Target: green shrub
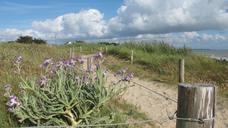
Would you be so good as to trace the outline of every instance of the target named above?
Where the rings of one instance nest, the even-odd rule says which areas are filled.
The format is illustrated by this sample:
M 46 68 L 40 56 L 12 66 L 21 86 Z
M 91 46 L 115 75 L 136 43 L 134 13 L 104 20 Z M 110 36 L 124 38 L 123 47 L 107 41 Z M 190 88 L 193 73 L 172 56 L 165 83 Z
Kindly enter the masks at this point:
M 90 124 L 107 123 L 113 122 L 115 118 L 115 114 L 111 113 L 111 112 L 103 114 L 101 112 L 105 107 L 108 102 L 114 97 L 118 95 L 124 88 L 123 86 L 117 86 L 123 82 L 118 82 L 118 85 L 113 86 L 105 87 L 106 76 L 102 69 L 98 66 L 96 70 L 84 71 L 81 67 L 83 66 L 79 64 L 83 62 L 81 58 L 74 58 L 68 60 L 53 62 L 52 59 L 46 59 L 41 66 L 45 69 L 42 72 L 43 75 L 39 78 L 29 78 L 25 79 L 21 77 L 22 81 L 19 85 L 20 93 L 16 96 L 11 94 L 11 87 L 8 85 L 5 86 L 5 94 L 9 99 L 8 103 L 7 101 L 8 110 L 15 115 L 19 122 L 22 123 L 22 126 L 34 126 L 32 125 L 41 126 L 74 126 Z M 18 73 L 20 73 L 20 65 L 23 61 L 22 57 L 20 56 L 15 59 L 14 63 L 17 67 Z M 96 64 L 99 64 L 99 60 L 102 56 L 99 52 L 94 59 L 97 60 Z
M 47 42 L 46 41 L 42 39 L 38 39 L 34 38 L 31 36 L 21 36 L 15 41 L 19 43 L 30 44 L 34 43 L 37 44 L 46 44 Z
M 33 43 L 33 37 L 29 36 L 20 36 L 16 41 L 16 42 L 21 43 L 30 44 L 28 43 Z

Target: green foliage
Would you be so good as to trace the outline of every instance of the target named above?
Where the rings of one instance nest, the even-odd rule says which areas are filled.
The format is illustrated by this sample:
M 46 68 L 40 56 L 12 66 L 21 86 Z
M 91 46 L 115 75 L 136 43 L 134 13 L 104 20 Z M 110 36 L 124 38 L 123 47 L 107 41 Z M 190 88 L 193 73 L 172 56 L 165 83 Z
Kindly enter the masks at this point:
M 19 43 L 30 44 L 34 43 L 37 44 L 46 44 L 47 42 L 45 40 L 33 38 L 32 36 L 21 36 L 15 41 Z
M 47 42 L 46 41 L 42 39 L 38 39 L 34 38 L 33 41 L 35 44 L 47 44 Z
M 44 58 L 53 58 L 53 60 L 61 60 L 64 58 L 69 58 L 70 54 L 70 49 L 74 48 L 75 56 L 76 57 L 81 54 L 85 55 L 94 53 L 100 50 L 103 45 L 93 44 L 86 44 L 60 45 L 42 45 L 32 44 L 10 43 L 2 43 L 0 46 L 0 78 L 1 76 L 0 83 L 1 87 L 0 88 L 0 96 L 2 97 L 0 100 L 0 127 L 3 128 L 14 127 L 18 127 L 22 125 L 18 125 L 18 119 L 13 118 L 14 116 L 8 112 L 6 105 L 7 99 L 3 97 L 4 91 L 2 90 L 4 85 L 10 83 L 12 86 L 12 91 L 15 95 L 20 96 L 20 89 L 18 86 L 22 84 L 21 78 L 30 78 L 25 80 L 26 82 L 33 81 L 35 82 L 44 72 L 40 72 L 40 68 L 38 65 L 42 62 Z M 131 115 L 126 115 L 126 113 L 121 112 L 121 109 L 115 103 L 114 105 L 112 100 L 111 102 L 107 102 L 109 105 L 103 105 L 98 114 L 105 116 L 115 113 L 113 117 L 113 122 L 115 123 L 124 122 L 130 118 L 132 118 Z M 19 55 L 23 56 L 23 62 L 21 71 L 21 75 L 16 74 L 14 73 L 15 69 L 12 63 L 12 60 Z M 28 123 L 28 119 L 26 119 L 22 126 L 33 125 Z M 79 50 L 80 45 L 84 51 L 80 52 Z M 130 107 L 127 111 L 131 111 Z M 121 70 L 121 67 L 117 68 Z M 122 101 L 121 104 L 125 104 Z M 93 117 L 95 116 L 97 115 L 93 115 Z M 92 113 L 95 114 L 97 113 Z
M 101 114 L 100 112 L 104 107 L 111 99 L 119 94 L 123 88 L 121 88 L 118 85 L 114 86 L 105 87 L 105 76 L 102 70 L 98 69 L 94 74 L 93 72 L 89 73 L 83 72 L 80 68 L 81 66 L 76 67 L 71 63 L 65 62 L 58 62 L 55 66 L 51 67 L 47 67 L 44 71 L 48 73 L 51 72 L 51 74 L 46 74 L 45 78 L 41 77 L 43 79 L 30 79 L 24 80 L 22 77 L 22 81 L 19 86 L 21 92 L 19 95 L 19 100 L 12 108 L 12 104 L 10 107 L 10 111 L 19 119 L 19 122 L 25 125 L 50 126 L 77 126 L 80 124 L 90 124 L 107 123 L 111 123 L 115 117 L 111 114 L 106 113 L 105 115 Z M 11 96 L 9 100 L 10 103 L 15 102 L 16 98 Z
M 184 58 L 186 63 L 186 82 L 194 82 L 198 83 L 200 82 L 207 83 L 211 83 L 215 84 L 219 86 L 226 86 L 227 82 L 228 70 L 228 62 L 220 62 L 206 57 L 193 54 L 190 49 L 186 48 L 176 48 L 164 43 L 159 44 L 139 43 L 124 43 L 118 46 L 112 46 L 108 48 L 108 54 L 117 57 L 122 60 L 115 60 L 119 62 L 111 62 L 108 58 L 105 64 L 109 67 L 113 68 L 113 63 L 116 66 L 121 67 L 125 66 L 129 67 L 132 71 L 136 73 L 137 76 L 144 78 L 148 78 L 154 80 L 164 81 L 170 83 L 176 84 L 178 81 L 178 60 Z M 134 50 L 134 65 L 129 65 L 131 53 L 131 50 Z M 113 58 L 108 57 L 112 60 Z
M 30 44 L 28 43 L 33 43 L 33 37 L 29 36 L 20 36 L 16 41 L 16 42 L 21 43 Z

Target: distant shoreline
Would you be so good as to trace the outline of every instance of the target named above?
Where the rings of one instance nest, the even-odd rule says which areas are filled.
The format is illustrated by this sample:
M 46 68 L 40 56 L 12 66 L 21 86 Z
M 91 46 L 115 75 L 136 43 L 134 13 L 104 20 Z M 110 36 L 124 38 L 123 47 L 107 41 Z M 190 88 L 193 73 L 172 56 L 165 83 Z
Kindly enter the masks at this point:
M 192 49 L 193 53 L 206 56 L 210 58 L 215 59 L 221 61 L 228 61 L 228 49 Z

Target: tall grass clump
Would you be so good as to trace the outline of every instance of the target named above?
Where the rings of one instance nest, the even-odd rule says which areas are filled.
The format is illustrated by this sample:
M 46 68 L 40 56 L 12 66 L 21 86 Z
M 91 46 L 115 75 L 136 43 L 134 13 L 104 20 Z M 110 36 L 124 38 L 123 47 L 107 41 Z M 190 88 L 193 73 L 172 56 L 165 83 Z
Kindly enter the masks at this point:
M 202 56 L 197 55 L 192 53 L 191 49 L 185 48 L 176 48 L 167 44 L 163 43 L 156 44 L 150 43 L 124 43 L 117 46 L 111 46 L 108 50 L 108 54 L 121 59 L 117 65 L 121 66 L 126 65 L 135 72 L 137 76 L 144 78 L 148 78 L 153 80 L 164 81 L 170 83 L 176 84 L 178 81 L 178 65 L 179 59 L 185 59 L 186 71 L 186 82 L 193 82 L 200 83 L 198 82 L 208 83 L 212 83 L 217 85 L 221 87 L 227 85 L 228 67 L 227 62 L 222 62 L 218 61 Z M 126 62 L 130 62 L 131 50 L 134 50 L 134 65 L 130 65 Z M 112 63 L 106 62 L 107 66 L 112 67 Z M 121 64 L 121 60 L 123 60 Z
M 182 58 L 186 56 L 190 53 L 190 50 L 186 48 L 184 49 L 180 49 L 170 46 L 167 44 L 163 43 L 159 44 L 139 43 L 125 43 L 118 46 L 109 47 L 108 53 L 109 55 L 113 55 L 121 59 L 128 60 L 130 60 L 131 52 L 131 50 L 134 50 L 134 64 L 141 65 L 143 69 L 154 72 L 156 74 L 156 78 L 154 76 L 154 79 L 162 79 L 173 81 L 177 79 L 174 74 L 177 73 L 177 69 L 178 59 Z
M 124 81 L 128 81 L 133 77 L 126 76 L 122 79 L 116 84 L 112 86 L 105 87 L 106 79 L 106 72 L 101 69 L 99 60 L 103 57 L 101 53 L 94 55 L 94 59 L 96 63 L 96 67 L 86 72 L 82 67 L 83 59 L 79 57 L 56 61 L 50 58 L 46 58 L 40 66 L 42 68 L 41 73 L 39 77 L 26 77 L 20 76 L 21 70 L 21 66 L 20 66 L 23 62 L 23 57 L 21 56 L 16 57 L 13 63 L 16 67 L 15 72 L 18 76 L 21 81 L 19 84 L 19 93 L 13 93 L 12 86 L 8 84 L 4 86 L 5 91 L 4 96 L 8 98 L 7 106 L 9 111 L 18 122 L 22 126 L 74 126 L 91 124 L 110 123 L 114 121 L 118 115 L 117 113 L 113 113 L 111 110 L 107 109 L 107 104 L 122 91 L 126 87 L 118 85 L 124 84 Z M 106 111 L 105 113 L 102 111 Z

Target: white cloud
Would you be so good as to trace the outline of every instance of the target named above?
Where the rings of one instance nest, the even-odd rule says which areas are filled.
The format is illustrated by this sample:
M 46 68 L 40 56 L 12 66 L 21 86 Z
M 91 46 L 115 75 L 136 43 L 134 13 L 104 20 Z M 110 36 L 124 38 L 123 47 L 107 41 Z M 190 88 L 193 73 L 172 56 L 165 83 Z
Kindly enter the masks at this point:
M 212 1 L 204 0 L 125 0 L 124 4 L 117 10 L 118 14 L 110 20 L 108 26 L 110 34 L 121 35 L 127 35 L 150 34 L 158 34 L 174 32 L 195 31 L 212 29 L 213 30 L 228 29 L 228 13 L 220 10 L 224 9 L 224 0 L 210 0 Z
M 54 33 L 66 38 L 73 38 L 84 37 L 86 38 L 93 37 L 95 38 L 100 37 L 104 35 L 106 30 L 105 22 L 103 19 L 103 14 L 101 14 L 101 12 L 95 9 L 90 9 L 88 10 L 84 10 L 77 13 L 71 13 L 65 14 L 56 18 L 53 20 L 47 19 L 49 20 L 41 21 L 34 21 L 32 24 L 33 28 L 42 32 L 47 33 Z
M 47 33 L 49 32 L 54 33 L 52 32 L 56 32 L 56 33 L 61 31 L 63 28 L 61 24 L 62 24 L 62 16 L 58 17 L 56 19 L 52 20 L 49 19 L 44 21 L 35 21 L 32 23 L 32 27 L 37 30 L 43 32 Z
M 228 4 L 223 0 L 125 0 L 123 5 L 117 10 L 117 15 L 105 21 L 104 16 L 99 10 L 93 9 L 84 10 L 74 13 L 68 13 L 57 17 L 53 19 L 49 19 L 41 21 L 33 21 L 32 24 L 31 29 L 26 30 L 12 29 L 7 29 L 0 31 L 0 40 L 12 40 L 21 35 L 28 35 L 49 40 L 53 40 L 55 37 L 60 40 L 81 38 L 86 39 L 94 39 L 111 38 L 114 40 L 143 40 L 147 41 L 152 40 L 163 40 L 174 43 L 193 42 L 225 41 L 228 41 L 228 36 L 214 33 L 210 34 L 206 33 L 207 30 L 220 31 L 228 30 L 228 14 L 226 10 Z
M 14 29 L 3 29 L 5 30 L 1 30 L 0 33 L 0 41 L 4 41 L 13 40 L 17 39 L 19 36 L 25 36 L 25 35 L 37 37 L 37 38 L 39 37 L 43 37 L 43 38 L 45 37 L 44 34 L 37 31 L 35 31 L 31 29 L 24 30 Z

